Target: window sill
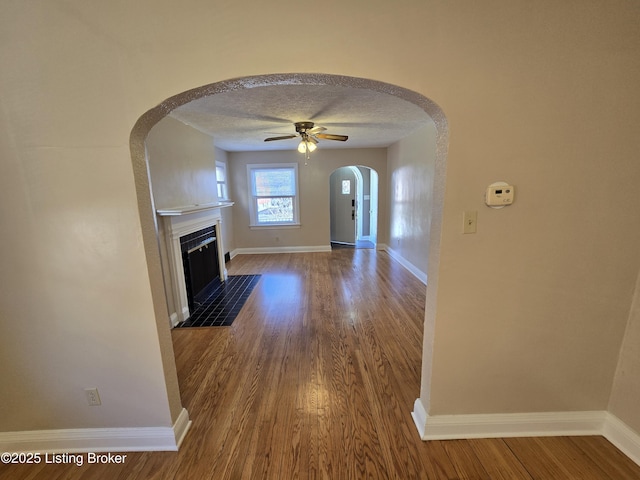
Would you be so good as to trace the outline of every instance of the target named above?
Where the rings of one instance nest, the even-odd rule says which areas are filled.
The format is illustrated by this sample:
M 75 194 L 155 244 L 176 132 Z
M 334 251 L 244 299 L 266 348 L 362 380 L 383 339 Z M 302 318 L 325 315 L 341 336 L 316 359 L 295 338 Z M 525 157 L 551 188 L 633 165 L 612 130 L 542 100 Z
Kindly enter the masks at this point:
M 252 230 L 276 229 L 292 229 L 301 228 L 301 224 L 297 223 L 298 224 L 289 224 L 267 225 L 251 225 L 248 227 Z

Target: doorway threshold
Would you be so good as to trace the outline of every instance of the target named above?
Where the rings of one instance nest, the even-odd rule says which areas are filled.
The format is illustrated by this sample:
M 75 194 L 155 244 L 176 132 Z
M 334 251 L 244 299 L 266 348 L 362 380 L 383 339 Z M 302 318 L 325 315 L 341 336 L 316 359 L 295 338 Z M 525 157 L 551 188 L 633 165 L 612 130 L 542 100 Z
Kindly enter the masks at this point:
M 331 249 L 344 248 L 370 249 L 375 249 L 375 245 L 373 242 L 366 240 L 357 240 L 355 244 L 351 243 L 339 242 L 331 242 Z

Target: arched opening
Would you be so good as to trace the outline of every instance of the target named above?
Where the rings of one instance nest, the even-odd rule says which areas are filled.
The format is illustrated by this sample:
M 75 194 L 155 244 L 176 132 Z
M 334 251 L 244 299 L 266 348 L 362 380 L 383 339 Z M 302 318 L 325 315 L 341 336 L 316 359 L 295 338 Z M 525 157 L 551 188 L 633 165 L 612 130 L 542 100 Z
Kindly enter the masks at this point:
M 161 349 L 168 389 L 173 412 L 180 412 L 180 396 L 175 378 L 175 361 L 167 316 L 166 298 L 160 254 L 157 219 L 150 185 L 149 170 L 145 141 L 152 128 L 175 109 L 187 103 L 200 98 L 240 90 L 249 90 L 257 87 L 287 85 L 341 86 L 372 91 L 394 96 L 411 103 L 424 111 L 432 119 L 436 132 L 434 148 L 435 164 L 432 202 L 429 207 L 431 222 L 429 237 L 428 268 L 429 287 L 427 291 L 421 388 L 420 397 L 416 403 L 420 402 L 421 407 L 416 406 L 416 410 L 427 410 L 430 386 L 430 366 L 435 315 L 435 302 L 437 295 L 441 228 L 448 139 L 448 129 L 446 119 L 442 111 L 434 102 L 420 94 L 394 85 L 367 79 L 325 74 L 277 74 L 242 78 L 219 82 L 192 89 L 169 98 L 140 117 L 131 132 L 130 146 L 142 233 Z
M 330 238 L 332 244 L 342 244 L 351 245 L 357 248 L 375 248 L 377 239 L 378 197 L 378 174 L 374 169 L 364 166 L 354 165 L 339 168 L 333 171 L 329 179 L 330 187 Z

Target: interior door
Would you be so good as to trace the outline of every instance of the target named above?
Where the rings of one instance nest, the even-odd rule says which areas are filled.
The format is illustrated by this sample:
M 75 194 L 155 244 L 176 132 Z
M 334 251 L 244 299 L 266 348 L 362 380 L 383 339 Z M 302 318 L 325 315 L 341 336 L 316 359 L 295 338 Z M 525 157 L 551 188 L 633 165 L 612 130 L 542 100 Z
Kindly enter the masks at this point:
M 355 244 L 356 240 L 356 176 L 350 167 L 342 167 L 331 174 L 330 181 L 331 232 L 331 241 L 338 243 Z

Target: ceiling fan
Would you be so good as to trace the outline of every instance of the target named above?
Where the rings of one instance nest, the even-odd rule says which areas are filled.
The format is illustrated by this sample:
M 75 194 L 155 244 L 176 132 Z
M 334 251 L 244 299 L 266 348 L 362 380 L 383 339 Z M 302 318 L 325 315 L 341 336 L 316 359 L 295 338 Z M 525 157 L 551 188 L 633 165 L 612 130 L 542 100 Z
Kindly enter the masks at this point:
M 301 137 L 301 141 L 297 149 L 302 153 L 308 153 L 315 150 L 319 139 L 327 140 L 346 141 L 349 136 L 342 135 L 323 133 L 327 128 L 320 126 L 315 126 L 314 122 L 306 121 L 304 122 L 298 122 L 294 123 L 296 134 L 292 134 L 266 138 L 264 142 L 290 139 L 298 137 Z

